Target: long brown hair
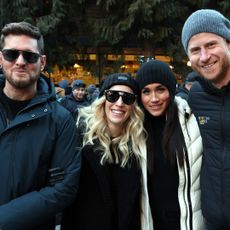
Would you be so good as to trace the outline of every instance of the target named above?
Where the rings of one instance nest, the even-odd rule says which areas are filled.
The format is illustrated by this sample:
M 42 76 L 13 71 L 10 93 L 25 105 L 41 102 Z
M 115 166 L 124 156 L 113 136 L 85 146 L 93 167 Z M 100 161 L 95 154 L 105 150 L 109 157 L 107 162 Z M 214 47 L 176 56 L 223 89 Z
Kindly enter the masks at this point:
M 187 150 L 184 138 L 179 120 L 178 113 L 178 109 L 176 104 L 174 101 L 174 97 L 170 96 L 170 102 L 166 112 L 167 116 L 164 127 L 163 132 L 162 146 L 163 152 L 168 160 L 169 160 L 171 164 L 175 164 L 176 159 L 178 159 L 179 165 L 182 169 L 184 165 L 184 155 Z M 146 130 L 148 135 L 147 142 L 147 148 L 148 166 L 148 170 L 151 174 L 153 171 L 153 165 L 155 148 L 153 140 L 154 140 L 154 132 L 153 125 L 154 121 L 153 117 L 148 111 L 144 109 L 145 113 L 145 115 L 144 126 Z

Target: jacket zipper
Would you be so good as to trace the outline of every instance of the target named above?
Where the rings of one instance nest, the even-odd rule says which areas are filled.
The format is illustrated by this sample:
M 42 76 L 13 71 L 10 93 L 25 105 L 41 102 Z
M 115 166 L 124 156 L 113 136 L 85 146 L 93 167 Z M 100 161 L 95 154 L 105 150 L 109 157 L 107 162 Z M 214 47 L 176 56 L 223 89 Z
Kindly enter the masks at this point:
M 185 158 L 186 166 L 188 167 L 186 167 L 188 178 L 188 183 L 187 192 L 188 208 L 189 212 L 188 216 L 189 220 L 189 229 L 192 230 L 193 230 L 193 216 L 192 209 L 191 194 L 190 192 L 191 188 L 191 173 L 189 161 L 188 152 L 189 151 L 185 151 Z M 188 137 L 191 143 L 191 138 L 188 131 L 187 126 L 187 121 L 189 117 L 188 113 L 185 112 L 185 125 Z

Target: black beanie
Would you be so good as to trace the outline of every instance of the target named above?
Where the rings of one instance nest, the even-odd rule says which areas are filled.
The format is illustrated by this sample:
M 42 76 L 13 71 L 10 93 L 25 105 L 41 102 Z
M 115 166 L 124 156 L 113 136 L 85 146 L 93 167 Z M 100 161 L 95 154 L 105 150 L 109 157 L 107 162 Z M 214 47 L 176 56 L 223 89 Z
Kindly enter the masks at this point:
M 136 81 L 129 75 L 124 73 L 115 73 L 107 76 L 107 77 L 104 81 L 101 87 L 99 97 L 101 97 L 104 93 L 104 91 L 110 88 L 114 85 L 124 85 L 128 86 L 132 89 L 135 94 L 138 94 L 138 85 Z
M 136 80 L 139 86 L 139 89 L 142 90 L 146 85 L 154 83 L 159 83 L 167 87 L 169 91 L 172 96 L 175 96 L 176 88 L 176 83 L 177 83 L 174 75 L 172 71 L 169 66 L 165 63 L 161 61 L 156 60 L 152 60 L 143 64 L 138 71 L 137 74 Z

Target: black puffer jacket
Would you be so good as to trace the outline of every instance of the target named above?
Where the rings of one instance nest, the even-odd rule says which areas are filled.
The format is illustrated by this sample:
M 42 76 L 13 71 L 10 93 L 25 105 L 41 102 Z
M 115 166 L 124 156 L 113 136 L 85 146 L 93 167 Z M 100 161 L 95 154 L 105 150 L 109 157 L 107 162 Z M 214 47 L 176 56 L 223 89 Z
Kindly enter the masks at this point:
M 206 219 L 212 223 L 224 225 L 230 229 L 230 84 L 221 89 L 217 89 L 208 82 L 201 78 L 198 82 L 195 83 L 190 91 L 188 101 L 199 123 L 204 146 L 203 162 L 201 176 L 201 195 L 202 197 L 201 202 L 203 214 Z
M 101 165 L 100 162 L 102 154 L 101 150 L 97 150 L 97 145 L 95 146 L 85 145 L 81 151 L 82 159 L 82 167 L 80 180 L 79 191 L 76 201 L 63 213 L 62 224 L 61 230 L 68 230 L 72 229 L 79 230 L 141 230 L 140 221 L 140 193 L 141 187 L 140 183 L 141 179 L 141 170 L 138 168 L 134 159 L 126 166 L 122 169 L 120 166 L 111 164 L 105 165 Z
M 38 91 L 36 96 L 31 100 L 27 106 L 23 109 L 11 120 L 8 119 L 6 109 L 2 98 L 0 98 L 0 176 L 1 180 L 0 193 L 0 229 L 4 230 L 27 229 L 25 230 L 43 229 L 51 229 L 52 221 L 56 214 L 68 205 L 74 198 L 77 191 L 80 163 L 80 159 L 76 153 L 77 141 L 75 123 L 70 113 L 55 101 L 55 95 L 52 91 L 52 85 L 48 79 L 41 77 L 38 81 Z M 2 92 L 6 80 L 1 75 L 0 80 L 0 92 Z M 64 177 L 59 179 L 51 175 L 62 173 Z

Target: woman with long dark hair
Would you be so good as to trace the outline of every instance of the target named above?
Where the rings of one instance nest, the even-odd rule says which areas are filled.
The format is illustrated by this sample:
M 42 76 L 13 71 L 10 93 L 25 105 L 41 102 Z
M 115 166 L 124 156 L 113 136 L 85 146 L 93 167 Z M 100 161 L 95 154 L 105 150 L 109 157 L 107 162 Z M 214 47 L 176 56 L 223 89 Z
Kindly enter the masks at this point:
M 200 173 L 202 154 L 202 142 L 197 122 L 186 101 L 178 97 L 175 97 L 176 85 L 176 80 L 174 74 L 166 63 L 155 60 L 143 64 L 137 73 L 137 80 L 140 90 L 140 103 L 143 108 L 145 116 L 144 125 L 148 135 L 147 142 L 147 163 L 148 169 L 147 178 L 149 199 L 154 226 L 154 230 L 199 230 L 203 229 L 203 218 L 201 213 L 200 200 Z

